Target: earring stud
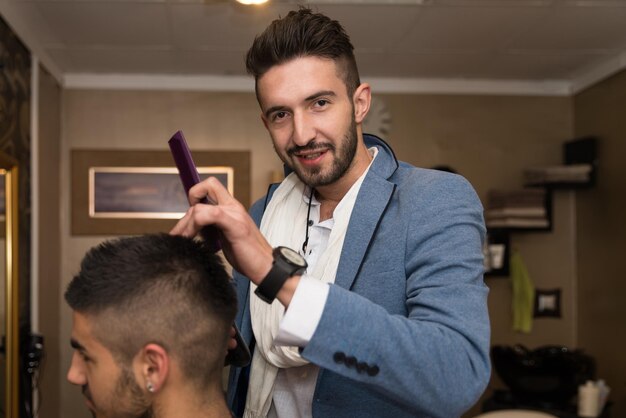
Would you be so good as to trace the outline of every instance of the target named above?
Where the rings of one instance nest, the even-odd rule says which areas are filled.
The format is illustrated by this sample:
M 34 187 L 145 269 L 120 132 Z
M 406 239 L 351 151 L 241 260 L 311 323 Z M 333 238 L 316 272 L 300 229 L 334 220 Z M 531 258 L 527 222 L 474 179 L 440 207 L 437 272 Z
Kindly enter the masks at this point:
M 146 385 L 146 390 L 147 388 L 148 392 L 153 393 L 155 389 L 152 383 L 148 381 Z

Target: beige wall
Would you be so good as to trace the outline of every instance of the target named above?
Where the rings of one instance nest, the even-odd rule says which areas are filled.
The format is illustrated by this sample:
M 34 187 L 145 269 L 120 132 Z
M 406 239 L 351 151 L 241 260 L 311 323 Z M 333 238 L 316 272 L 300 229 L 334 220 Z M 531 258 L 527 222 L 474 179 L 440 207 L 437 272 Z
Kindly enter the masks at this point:
M 578 136 L 593 135 L 599 137 L 599 158 L 598 183 L 595 188 L 577 194 L 577 263 L 579 282 L 578 312 L 579 318 L 579 345 L 597 359 L 598 377 L 606 379 L 613 392 L 611 397 L 615 404 L 611 417 L 626 417 L 626 358 L 624 354 L 626 322 L 626 274 L 622 263 L 626 250 L 626 221 L 624 217 L 626 212 L 626 72 L 622 72 L 577 95 L 574 100 L 575 108 L 575 131 Z
M 61 289 L 65 288 L 86 250 L 107 237 L 78 237 L 70 235 L 69 185 L 70 181 L 69 152 L 75 148 L 104 149 L 167 149 L 166 140 L 178 129 L 183 129 L 192 150 L 250 150 L 252 157 L 252 200 L 264 195 L 272 170 L 281 169 L 259 117 L 259 111 L 253 94 L 232 93 L 146 92 L 65 90 L 63 94 L 63 129 L 61 179 L 62 246 Z M 521 188 L 523 168 L 532 165 L 560 163 L 562 142 L 571 138 L 573 133 L 572 101 L 568 98 L 493 96 L 429 95 L 380 95 L 392 113 L 392 131 L 387 139 L 395 149 L 398 158 L 423 167 L 444 163 L 451 165 L 472 182 L 482 198 L 490 188 Z M 493 342 L 506 344 L 523 343 L 532 347 L 548 343 L 575 345 L 574 302 L 575 298 L 573 241 L 575 240 L 573 210 L 574 195 L 568 191 L 555 194 L 555 230 L 551 233 L 514 234 L 512 241 L 522 254 L 532 278 L 539 288 L 561 287 L 564 292 L 564 316 L 561 320 L 545 319 L 536 321 L 534 331 L 528 336 L 510 331 L 510 281 L 505 278 L 489 278 L 487 283 L 491 289 L 489 304 L 493 325 Z M 61 417 L 88 418 L 79 390 L 65 383 L 63 372 L 58 375 L 61 392 Z M 61 307 L 61 354 L 60 370 L 65 371 L 69 364 L 70 352 L 67 343 L 71 327 L 71 318 L 59 292 L 58 300 Z

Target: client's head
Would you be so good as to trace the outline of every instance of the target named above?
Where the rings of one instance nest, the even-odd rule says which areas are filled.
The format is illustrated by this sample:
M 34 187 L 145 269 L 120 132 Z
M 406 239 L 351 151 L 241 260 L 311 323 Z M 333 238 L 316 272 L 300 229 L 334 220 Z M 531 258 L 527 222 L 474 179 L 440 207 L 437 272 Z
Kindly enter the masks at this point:
M 172 405 L 173 398 L 189 404 L 193 395 L 207 398 L 208 394 L 221 394 L 221 376 L 230 328 L 236 312 L 236 296 L 221 260 L 201 242 L 178 236 L 157 234 L 111 240 L 92 248 L 83 259 L 80 271 L 70 283 L 65 294 L 65 299 L 73 311 L 72 345 L 75 350 L 67 378 L 72 383 L 81 386 L 88 405 L 96 417 L 140 417 L 169 416 L 168 409 L 180 413 L 183 405 Z M 179 392 L 185 400 L 176 397 Z

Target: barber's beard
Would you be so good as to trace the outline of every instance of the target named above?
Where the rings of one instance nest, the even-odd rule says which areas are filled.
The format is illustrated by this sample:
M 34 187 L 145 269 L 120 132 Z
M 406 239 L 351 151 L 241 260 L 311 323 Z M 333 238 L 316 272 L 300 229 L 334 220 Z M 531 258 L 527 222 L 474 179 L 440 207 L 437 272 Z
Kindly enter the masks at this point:
M 295 165 L 291 167 L 302 182 L 313 188 L 333 184 L 342 177 L 348 170 L 352 164 L 357 151 L 358 137 L 356 123 L 353 115 L 351 123 L 344 135 L 342 141 L 336 145 L 320 143 L 313 141 L 302 147 L 293 147 L 288 150 L 288 154 L 293 155 L 300 151 L 320 149 L 325 148 L 334 154 L 334 159 L 330 168 L 327 172 L 323 172 L 319 166 L 312 169 L 303 169 L 302 167 Z

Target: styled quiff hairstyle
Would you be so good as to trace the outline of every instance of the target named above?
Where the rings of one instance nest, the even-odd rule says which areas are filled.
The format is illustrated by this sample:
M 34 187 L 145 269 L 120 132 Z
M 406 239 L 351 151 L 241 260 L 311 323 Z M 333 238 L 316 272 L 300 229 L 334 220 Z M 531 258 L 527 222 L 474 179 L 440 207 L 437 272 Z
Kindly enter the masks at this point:
M 342 78 L 346 86 L 350 98 L 361 83 L 354 55 L 354 49 L 349 37 L 340 23 L 320 13 L 313 13 L 309 8 L 300 8 L 299 10 L 291 11 L 284 17 L 273 21 L 264 32 L 256 37 L 246 56 L 246 65 L 248 73 L 254 76 L 256 86 L 260 77 L 264 75 L 270 68 L 287 62 L 296 58 L 313 56 L 334 60 L 337 66 L 338 75 Z
M 127 366 L 146 343 L 160 344 L 180 365 L 183 374 L 203 389 L 220 380 L 230 328 L 235 316 L 237 307 L 236 294 L 221 259 L 202 242 L 183 237 L 164 234 L 152 234 L 107 241 L 91 249 L 84 257 L 80 271 L 69 284 L 65 294 L 66 301 L 73 310 L 89 318 L 94 336 L 110 351 L 118 363 Z

